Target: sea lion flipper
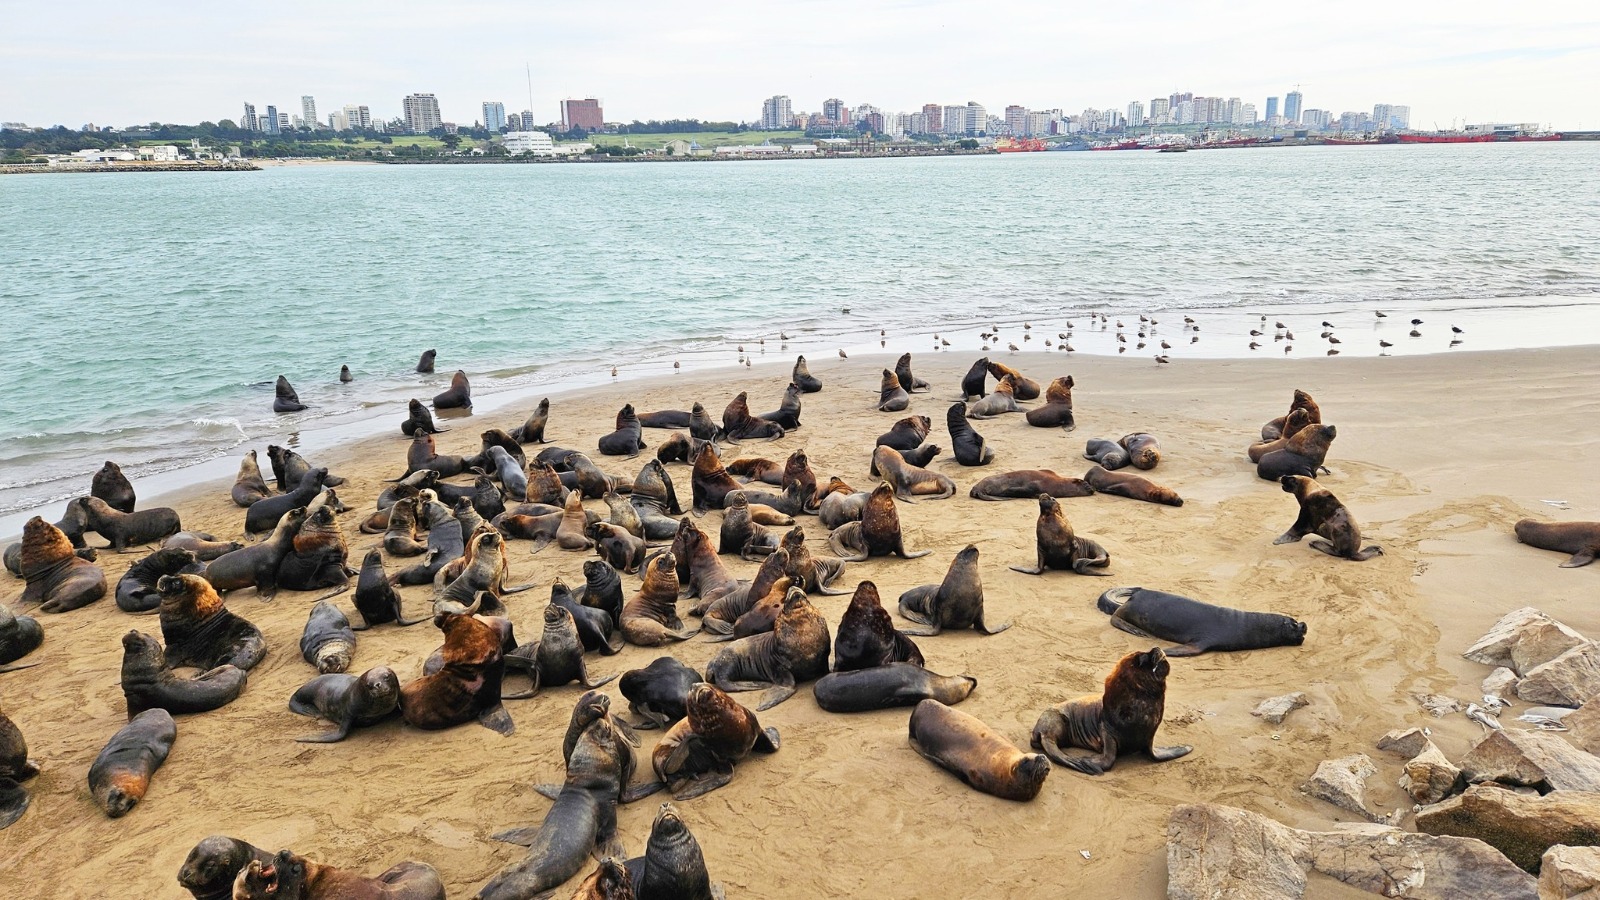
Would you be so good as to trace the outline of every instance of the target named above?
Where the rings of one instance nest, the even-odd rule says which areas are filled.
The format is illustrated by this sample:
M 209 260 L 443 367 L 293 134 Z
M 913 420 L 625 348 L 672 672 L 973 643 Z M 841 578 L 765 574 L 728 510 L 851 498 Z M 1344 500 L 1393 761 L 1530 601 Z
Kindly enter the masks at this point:
M 1164 653 L 1168 658 L 1181 657 L 1188 657 L 1197 656 L 1207 652 L 1207 648 L 1192 643 L 1165 649 Z
M 780 735 L 776 727 L 768 726 L 760 731 L 752 748 L 753 751 L 766 754 L 775 753 L 780 749 L 781 745 Z
M 558 798 L 563 786 L 559 784 L 547 783 L 543 783 L 533 786 L 534 791 L 542 796 L 553 800 Z
M 533 545 L 530 555 L 539 553 L 551 544 L 553 540 L 550 536 L 542 535 L 533 539 Z
M 1010 628 L 1012 624 L 1011 622 L 1005 622 L 997 626 L 990 627 L 985 624 L 981 611 L 974 622 L 975 628 L 980 632 L 987 635 L 993 635 L 998 634 Z
M 775 683 L 773 687 L 764 693 L 762 699 L 756 708 L 757 712 L 764 711 L 784 702 L 796 693 L 796 684 L 792 673 L 785 670 L 782 674 L 783 680 Z
M 0 673 L 15 671 L 34 667 L 42 664 L 37 661 L 27 663 L 14 665 L 0 666 Z
M 1156 639 L 1155 636 L 1133 625 L 1122 618 L 1115 615 L 1110 616 L 1110 624 L 1116 629 L 1137 637 L 1143 638 Z
M 1561 563 L 1559 567 L 1566 568 L 1574 568 L 1586 566 L 1593 562 L 1596 556 L 1597 548 L 1588 548 L 1575 554 L 1565 562 Z
M 663 782 L 656 781 L 643 784 L 634 785 L 625 790 L 621 796 L 621 803 L 631 803 L 648 797 L 666 788 Z
M 1108 557 L 1103 556 L 1091 559 L 1080 558 L 1074 561 L 1072 567 L 1075 572 L 1081 575 L 1087 575 L 1109 577 L 1112 573 L 1097 570 L 1106 567 L 1110 561 Z
M 25 788 L 9 778 L 0 778 L 0 829 L 4 829 L 19 819 L 26 811 L 30 803 L 30 798 Z
M 492 707 L 484 710 L 479 714 L 478 722 L 491 730 L 504 736 L 509 736 L 514 733 L 515 727 L 511 718 L 501 703 L 497 703 Z
M 1036 730 L 1037 746 L 1050 760 L 1057 764 L 1068 767 L 1073 767 L 1072 758 L 1063 753 L 1055 737 L 1049 734 L 1042 734 Z
M 1150 757 L 1155 761 L 1160 762 L 1175 760 L 1191 753 L 1193 748 L 1187 745 L 1179 745 L 1166 747 L 1152 747 L 1149 752 Z
M 712 769 L 686 782 L 684 787 L 674 794 L 674 798 L 680 801 L 685 801 L 699 797 L 727 784 L 733 779 L 733 767 L 729 765 L 722 769 Z
M 332 731 L 311 735 L 307 735 L 295 738 L 295 742 L 310 743 L 331 743 L 340 742 L 348 736 L 349 728 L 347 723 L 338 723 L 338 727 Z
M 497 833 L 492 835 L 490 839 L 531 848 L 541 829 L 541 826 L 527 826 Z
M 1041 574 L 1044 571 L 1042 567 L 1028 568 L 1017 566 L 1009 566 L 1010 569 L 1024 574 L 1037 575 Z

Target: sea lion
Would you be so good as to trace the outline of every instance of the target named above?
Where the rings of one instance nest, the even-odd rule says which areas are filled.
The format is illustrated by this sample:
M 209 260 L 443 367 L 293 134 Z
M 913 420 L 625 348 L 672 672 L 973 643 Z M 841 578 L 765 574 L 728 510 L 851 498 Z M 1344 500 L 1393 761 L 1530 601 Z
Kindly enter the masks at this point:
M 320 600 L 312 607 L 300 641 L 300 650 L 306 662 L 316 667 L 320 674 L 333 674 L 345 672 L 349 667 L 355 648 L 356 638 L 348 620 L 342 611 L 326 600 Z
M 630 644 L 649 647 L 660 646 L 670 641 L 686 640 L 698 633 L 699 629 L 685 630 L 684 625 L 675 608 L 679 590 L 679 580 L 676 570 L 677 561 L 672 551 L 668 550 L 654 557 L 647 565 L 640 590 L 623 607 L 620 618 L 620 627 L 625 638 Z
M 931 422 L 927 416 L 911 416 L 897 421 L 891 429 L 877 438 L 875 446 L 889 446 L 903 454 L 911 452 L 921 445 L 929 433 Z
M 1190 746 L 1155 747 L 1152 742 L 1163 718 L 1166 681 L 1171 666 L 1160 647 L 1143 652 L 1133 652 L 1122 658 L 1107 679 L 1102 696 L 1089 695 L 1064 702 L 1044 711 L 1033 728 L 1031 746 L 1045 753 L 1052 761 L 1085 774 L 1098 775 L 1110 770 L 1121 754 L 1144 753 L 1157 762 L 1174 760 L 1193 752 Z M 1065 754 L 1062 747 L 1074 747 L 1092 751 L 1095 756 Z
M 588 550 L 595 546 L 594 540 L 588 536 L 588 522 L 579 491 L 573 490 L 567 494 L 561 519 L 555 535 L 555 541 L 561 549 L 572 550 Z
M 725 469 L 731 475 L 746 482 L 757 481 L 777 486 L 782 485 L 783 466 L 773 460 L 762 457 L 748 457 L 734 460 L 726 464 Z
M 900 595 L 898 606 L 901 616 L 926 627 L 906 630 L 904 634 L 916 636 L 935 636 L 945 631 L 973 628 L 983 634 L 993 635 L 1009 629 L 1011 623 L 1007 622 L 991 627 L 984 623 L 983 590 L 978 564 L 979 550 L 970 544 L 955 556 L 942 582 L 914 587 Z
M 32 616 L 16 616 L 7 606 L 0 604 L 0 672 L 29 667 L 25 666 L 11 667 L 7 665 L 21 659 L 39 647 L 43 639 L 42 629 L 37 621 Z
M 287 491 L 297 485 L 307 472 L 311 471 L 314 467 L 292 449 L 276 445 L 269 445 L 268 450 L 269 460 L 279 491 Z M 344 483 L 344 478 L 325 476 L 322 483 L 327 486 L 336 487 Z
M 1061 476 L 1050 469 L 1039 470 L 1020 470 L 987 477 L 974 484 L 968 493 L 972 498 L 988 501 L 995 501 L 1011 499 L 1036 499 L 1041 493 L 1060 498 L 1091 496 L 1096 490 L 1082 478 Z
M 803 448 L 793 451 L 785 461 L 779 483 L 780 488 L 787 491 L 793 486 L 797 486 L 803 494 L 811 498 L 807 505 L 808 511 L 814 510 L 817 502 L 817 477 L 810 467 L 808 456 Z
M 176 725 L 167 710 L 156 708 L 139 713 L 113 736 L 93 762 L 88 778 L 91 795 L 110 818 L 119 818 L 131 811 L 146 795 L 152 777 L 165 761 L 177 736 Z
M 909 743 L 918 754 L 950 772 L 974 789 L 1008 800 L 1028 801 L 1036 797 L 1050 771 L 1050 761 L 1042 755 L 1024 753 L 977 718 L 952 708 L 936 699 L 928 698 L 918 702 L 909 720 Z
M 798 429 L 801 425 L 799 419 L 802 409 L 800 397 L 802 392 L 797 385 L 790 383 L 786 389 L 778 410 L 761 414 L 757 418 L 776 423 L 786 431 Z
M 882 665 L 850 671 L 836 671 L 820 678 L 812 687 L 818 706 L 827 712 L 840 713 L 860 712 L 916 705 L 926 699 L 933 699 L 947 705 L 953 705 L 967 698 L 977 685 L 977 679 L 971 676 L 944 676 L 931 672 L 914 662 L 892 662 Z
M 614 857 L 607 857 L 598 863 L 595 869 L 583 880 L 571 900 L 637 900 L 637 894 L 625 863 Z
M 898 662 L 908 662 L 920 667 L 924 662 L 920 649 L 909 637 L 895 629 L 892 619 L 883 607 L 875 583 L 863 580 L 858 585 L 847 608 L 841 617 L 834 642 L 834 671 L 843 672 L 887 665 Z
M 1040 494 L 1039 499 L 1040 510 L 1036 526 L 1037 563 L 1033 568 L 1010 566 L 1012 570 L 1028 574 L 1041 574 L 1050 569 L 1069 569 L 1083 575 L 1110 575 L 1106 571 L 1092 571 L 1109 566 L 1109 553 L 1093 540 L 1076 536 L 1058 501 L 1048 494 Z
M 568 453 L 563 459 L 574 476 L 575 485 L 581 492 L 585 499 L 601 499 L 608 492 L 617 488 L 616 480 L 599 469 L 587 455 L 574 451 Z M 567 484 L 565 476 L 562 483 Z
M 399 500 L 418 497 L 421 491 L 430 489 L 436 491 L 440 477 L 438 472 L 430 470 L 421 470 L 411 473 L 380 492 L 377 502 L 377 507 L 380 512 L 386 510 Z M 380 533 L 386 529 L 386 519 L 365 521 L 361 529 L 364 533 Z
M 687 597 L 701 599 L 691 614 L 698 615 L 710 604 L 739 588 L 739 582 L 720 561 L 708 535 L 686 516 L 681 521 L 671 547 L 676 563 L 676 573 Z
M 518 651 L 515 655 L 529 661 L 528 671 L 533 681 L 531 696 L 543 688 L 558 687 L 575 682 L 585 688 L 597 688 L 615 679 L 615 674 L 591 682 L 583 656 L 585 650 L 574 618 L 569 610 L 551 601 L 544 609 L 542 637 L 532 646 L 532 652 L 525 655 Z
M 180 574 L 163 576 L 156 582 L 160 596 L 159 617 L 168 664 L 172 666 L 191 666 L 207 671 L 228 663 L 248 672 L 265 656 L 267 649 L 259 628 L 225 608 L 223 600 L 205 579 L 195 575 Z
M 723 431 L 729 440 L 736 441 L 747 439 L 766 438 L 776 439 L 784 436 L 785 428 L 778 423 L 754 417 L 749 411 L 747 393 L 742 391 L 728 404 L 723 413 Z
M 743 486 L 723 468 L 714 446 L 708 444 L 703 447 L 693 463 L 693 472 L 691 478 L 693 508 L 697 514 L 703 515 L 706 510 L 723 508 L 728 493 L 742 490 Z
M 831 641 L 826 620 L 808 601 L 804 591 L 797 587 L 791 587 L 772 631 L 736 640 L 720 651 L 707 665 L 705 673 L 710 682 L 725 691 L 751 691 L 767 689 L 756 709 L 763 712 L 794 695 L 798 683 L 812 680 L 827 672 Z
M 784 570 L 805 592 L 826 595 L 844 595 L 846 591 L 828 589 L 830 585 L 841 576 L 844 568 L 844 561 L 833 557 L 821 557 L 811 554 L 805 544 L 805 535 L 802 527 L 796 526 L 785 534 L 781 547 L 788 555 L 788 562 Z
M 623 642 L 620 634 L 612 635 L 616 628 L 616 620 L 612 613 L 605 609 L 582 605 L 562 579 L 557 578 L 552 586 L 550 603 L 565 609 L 572 617 L 584 651 L 598 651 L 604 655 L 614 655 L 622 649 Z
M 281 562 L 293 549 L 293 539 L 305 519 L 306 513 L 303 506 L 283 512 L 271 535 L 261 542 L 227 554 L 208 564 L 202 575 L 218 591 L 228 591 L 254 586 L 261 599 L 270 600 L 276 595 L 277 575 Z
M 610 615 L 615 625 L 619 628 L 623 604 L 622 583 L 617 571 L 602 560 L 587 560 L 583 567 L 585 582 L 584 590 L 581 600 L 582 605 L 602 610 Z
M 872 453 L 872 465 L 893 489 L 895 496 L 904 501 L 914 503 L 919 496 L 929 499 L 946 499 L 955 495 L 956 487 L 952 479 L 947 476 L 907 463 L 902 454 L 890 447 L 879 446 Z
M 889 412 L 903 411 L 910 406 L 910 397 L 908 392 L 904 389 L 895 373 L 888 369 L 883 369 L 880 386 L 880 396 L 877 407 L 878 411 Z
M 256 502 L 269 496 L 271 492 L 263 476 L 258 463 L 257 451 L 252 449 L 246 452 L 241 462 L 239 472 L 229 494 L 237 505 L 243 508 L 248 508 Z
M 433 374 L 436 357 L 436 349 L 428 349 L 422 353 L 415 370 L 418 374 Z
M 90 496 L 101 500 L 116 511 L 127 514 L 134 512 L 136 499 L 134 489 L 117 464 L 112 461 L 106 461 L 101 469 L 93 475 Z
M 1130 462 L 1129 453 L 1119 442 L 1101 439 L 1092 439 L 1087 442 L 1083 457 L 1093 461 L 1105 470 L 1112 471 L 1126 467 Z
M 510 433 L 513 438 L 523 444 L 533 443 L 540 444 L 547 443 L 545 432 L 548 420 L 550 402 L 548 398 L 543 398 L 533 413 L 525 420 L 524 424 L 514 429 Z
M 793 577 L 783 573 L 785 552 L 780 550 L 768 557 L 769 567 L 764 562 L 764 569 L 775 569 L 779 575 L 768 582 L 771 572 L 763 571 L 747 590 L 734 593 L 713 604 L 707 611 L 702 623 L 706 631 L 715 633 L 709 639 L 716 642 L 738 639 L 775 630 L 777 619 L 781 614 L 790 588 L 794 583 Z
M 1247 455 L 1252 463 L 1258 463 L 1265 454 L 1285 447 L 1289 439 L 1306 427 L 1312 424 L 1309 412 L 1302 408 L 1296 408 L 1283 420 L 1281 437 L 1252 444 L 1247 449 Z
M 632 880 L 632 887 L 638 900 L 725 900 L 721 887 L 711 884 L 700 846 L 671 803 L 662 803 L 654 821 L 644 856 L 628 860 L 625 870 Z
M 599 556 L 615 568 L 627 574 L 637 573 L 644 563 L 647 547 L 646 542 L 628 533 L 625 529 L 607 522 L 596 522 L 589 525 L 585 532 Z
M 982 419 L 993 418 L 1003 414 L 1023 411 L 1017 404 L 1015 395 L 1016 385 L 1009 375 L 998 380 L 994 391 L 974 402 L 966 408 L 966 417 L 972 419 Z
M 164 548 L 145 557 L 132 565 L 117 583 L 115 590 L 115 599 L 119 608 L 126 612 L 135 613 L 151 612 L 159 605 L 159 594 L 156 589 L 156 582 L 163 576 L 183 573 L 201 575 L 208 567 L 199 561 L 191 550 L 176 548 Z
M 691 461 L 696 451 L 690 439 L 681 434 L 675 433 L 657 447 L 656 459 L 662 463 L 681 462 L 687 463 Z
M 1164 651 L 1168 657 L 1187 657 L 1213 651 L 1233 651 L 1303 645 L 1307 627 L 1304 623 L 1280 614 L 1251 612 L 1211 605 L 1178 595 L 1136 587 L 1109 589 L 1098 598 L 1097 608 L 1111 616 L 1112 626 L 1138 637 L 1175 641 L 1181 645 Z
M 433 398 L 432 403 L 435 410 L 444 409 L 471 409 L 472 405 L 470 384 L 463 370 L 457 370 L 452 377 L 450 387 Z
M 253 860 L 263 863 L 269 863 L 273 857 L 271 853 L 261 850 L 246 842 L 222 835 L 213 835 L 202 840 L 190 851 L 178 873 L 177 879 L 180 886 L 190 892 L 196 900 L 232 900 L 234 882 L 239 872 Z
M 1012 378 L 1015 400 L 1026 401 L 1037 399 L 1040 395 L 1040 388 L 1037 382 L 1024 376 L 1018 371 L 1002 363 L 992 362 L 988 366 L 989 372 L 998 380 L 1008 377 Z
M 525 500 L 527 496 L 528 484 L 524 466 L 501 446 L 493 446 L 488 449 L 487 458 L 495 479 L 499 480 L 504 488 L 505 495 L 514 500 Z
M 415 499 L 404 499 L 398 501 L 389 508 L 388 526 L 383 538 L 383 549 L 393 556 L 404 557 L 417 556 L 427 552 L 427 544 L 417 540 L 417 504 Z
M 417 430 L 407 451 L 407 467 L 401 479 L 420 471 L 429 470 L 436 472 L 440 479 L 453 477 L 466 472 L 465 457 L 453 454 L 444 455 L 438 454 L 435 440 L 432 434 L 422 430 Z
M 752 521 L 749 503 L 743 491 L 734 491 L 727 495 L 724 514 L 719 533 L 718 554 L 737 554 L 744 558 L 764 556 L 778 548 L 779 538 L 765 527 Z
M 207 562 L 211 561 L 227 553 L 241 549 L 246 545 L 237 541 L 218 541 L 211 535 L 206 533 L 181 531 L 165 539 L 160 546 L 164 549 L 182 549 L 191 551 L 197 560 Z
M 441 517 L 430 518 L 428 536 L 428 553 L 422 557 L 422 562 L 399 571 L 393 576 L 395 584 L 403 586 L 433 583 L 447 565 L 462 557 L 465 550 L 465 541 L 460 522 L 446 512 Z
M 466 458 L 466 463 L 469 470 L 474 469 L 494 470 L 496 464 L 490 457 L 489 452 L 492 447 L 500 447 L 514 460 L 519 470 L 527 466 L 526 454 L 521 444 L 506 431 L 495 428 L 485 430 L 480 433 L 480 454 Z
M 689 427 L 690 436 L 700 442 L 713 442 L 726 436 L 723 429 L 715 424 L 709 413 L 701 403 L 697 402 L 692 405 Z
M 182 530 L 177 510 L 165 507 L 145 509 L 130 513 L 123 513 L 113 508 L 103 500 L 95 497 L 83 497 L 73 502 L 79 504 L 85 516 L 86 530 L 100 535 L 110 542 L 109 547 L 123 553 L 131 546 L 157 542 Z
M 784 516 L 791 517 L 805 514 L 812 506 L 813 495 L 801 484 L 792 482 L 782 493 L 776 494 L 767 491 L 753 490 L 747 486 L 741 487 L 750 505 L 752 518 L 764 524 L 780 524 L 785 522 Z
M 1571 554 L 1571 558 L 1559 566 L 1565 568 L 1581 567 L 1592 563 L 1600 550 L 1600 522 L 1584 522 L 1548 523 L 1530 519 L 1521 519 L 1514 525 L 1514 532 L 1519 542 L 1542 549 Z
M 805 356 L 801 355 L 797 357 L 792 373 L 791 382 L 798 386 L 803 393 L 814 393 L 822 390 L 822 383 L 809 372 Z
M 861 521 L 844 523 L 829 534 L 829 546 L 833 553 L 843 561 L 862 561 L 872 556 L 898 555 L 905 559 L 915 559 L 930 554 L 932 550 L 906 551 L 893 496 L 894 490 L 888 483 L 880 483 L 864 503 Z
M 780 735 L 774 727 L 763 728 L 753 712 L 713 685 L 702 682 L 691 687 L 686 703 L 686 717 L 671 726 L 652 752 L 652 765 L 656 775 L 680 801 L 698 797 L 727 784 L 732 778 L 735 764 L 753 752 L 767 754 L 776 753 L 780 745 Z
M 633 457 L 638 455 L 638 451 L 647 447 L 642 438 L 642 424 L 632 404 L 625 404 L 617 414 L 614 432 L 599 438 L 598 448 L 603 455 Z
M 297 714 L 328 720 L 336 726 L 334 730 L 295 738 L 296 742 L 327 743 L 342 741 L 354 728 L 375 725 L 398 710 L 400 687 L 396 674 L 387 666 L 379 666 L 368 670 L 359 677 L 343 673 L 321 674 L 296 690 L 289 701 L 288 708 Z
M 430 412 L 420 400 L 413 398 L 409 400 L 407 419 L 402 422 L 400 427 L 403 434 L 409 437 L 413 436 L 419 432 L 430 434 L 441 433 L 448 430 L 438 428 L 435 424 Z
M 1257 476 L 1266 480 L 1279 480 L 1286 475 L 1299 475 L 1313 479 L 1319 469 L 1326 470 L 1323 464 L 1332 441 L 1336 436 L 1336 427 L 1328 424 L 1318 424 L 1305 427 L 1287 440 L 1284 447 L 1264 454 L 1257 464 Z
M 393 622 L 401 626 L 408 626 L 428 620 L 424 618 L 409 620 L 404 619 L 402 609 L 402 598 L 385 573 L 382 555 L 378 549 L 372 549 L 365 555 L 358 579 L 353 602 L 363 621 L 362 625 L 351 630 L 366 630 L 376 625 Z
M 408 860 L 395 865 L 374 879 L 310 861 L 286 849 L 280 851 L 269 864 L 253 859 L 236 875 L 233 900 L 445 900 L 445 890 L 436 870 L 427 864 Z
M 74 552 L 71 542 L 61 530 L 35 515 L 25 523 L 19 559 L 19 570 L 26 583 L 21 599 L 25 603 L 39 603 L 41 611 L 49 613 L 65 612 L 79 608 L 102 598 L 107 588 L 104 572 L 100 567 L 81 558 Z
M 1130 464 L 1142 470 L 1151 470 L 1159 464 L 1161 457 L 1159 443 L 1155 437 L 1147 433 L 1139 432 L 1123 436 L 1117 443 L 1128 452 Z
M 974 362 L 961 382 L 962 396 L 964 400 L 969 400 L 983 397 L 987 392 L 985 385 L 989 370 L 989 359 L 985 357 Z
M 947 411 L 947 429 L 951 436 L 953 452 L 958 463 L 964 466 L 979 466 L 986 465 L 994 459 L 995 453 L 994 449 L 986 444 L 986 440 L 969 424 L 967 408 L 963 403 L 955 403 Z
M 347 568 L 348 546 L 331 507 L 324 506 L 308 512 L 304 521 L 292 540 L 292 549 L 279 564 L 276 586 L 290 590 L 301 591 L 343 586 L 354 571 Z
M 191 678 L 182 678 L 171 673 L 160 642 L 133 629 L 122 638 L 124 653 L 121 669 L 121 684 L 130 720 L 147 709 L 160 708 L 174 714 L 190 714 L 210 711 L 228 704 L 238 697 L 247 684 L 247 673 L 231 664 L 225 664 Z
M 1262 441 L 1272 441 L 1289 434 L 1285 426 L 1288 415 L 1299 409 L 1305 410 L 1309 418 L 1308 424 L 1321 424 L 1320 408 L 1308 392 L 1296 389 L 1293 394 L 1291 406 L 1287 414 L 1272 420 L 1265 424 L 1261 431 Z
M 296 392 L 285 376 L 279 374 L 275 386 L 275 398 L 272 409 L 276 413 L 286 413 L 306 410 L 307 406 L 301 402 Z
M 1075 429 L 1072 400 L 1073 378 L 1071 375 L 1055 378 L 1046 389 L 1044 395 L 1045 401 L 1043 405 L 1027 411 L 1025 417 L 1029 425 L 1042 428 L 1059 427 L 1068 432 Z
M 479 597 L 481 592 L 486 592 L 491 604 L 498 609 L 503 609 L 502 597 L 532 589 L 533 583 L 514 586 L 507 585 L 506 580 L 509 576 L 509 565 L 504 536 L 492 527 L 484 527 L 474 533 L 462 556 L 440 569 L 436 582 L 446 585 L 439 599 L 451 600 L 467 605 Z M 485 609 L 485 614 L 500 615 L 504 613 L 495 610 Z
M 830 531 L 839 527 L 848 522 L 859 521 L 870 494 L 866 492 L 852 492 L 850 493 L 829 493 L 823 497 L 817 511 L 820 523 Z
M 320 493 L 327 471 L 324 467 L 307 472 L 293 491 L 261 500 L 253 504 L 247 509 L 244 529 L 248 536 L 271 531 L 278 527 L 284 515 L 294 509 L 308 506 Z
M 1183 506 L 1183 499 L 1172 489 L 1159 485 L 1141 476 L 1130 473 L 1109 471 L 1097 464 L 1089 469 L 1083 479 L 1094 492 L 1177 507 Z
M 635 479 L 629 499 L 640 519 L 643 532 L 641 536 L 654 540 L 668 537 L 676 528 L 676 521 L 669 518 L 683 513 L 675 491 L 675 486 L 664 465 L 658 460 L 648 461 Z
M 1376 545 L 1361 547 L 1361 534 L 1359 526 L 1346 507 L 1331 493 L 1310 477 L 1286 475 L 1281 480 L 1283 490 L 1294 495 L 1299 505 L 1299 513 L 1296 520 L 1286 532 L 1274 541 L 1274 545 L 1299 542 L 1306 534 L 1315 534 L 1327 539 L 1312 542 L 1310 547 L 1332 556 L 1363 562 L 1384 552 Z
M 897 360 L 894 372 L 902 388 L 908 393 L 926 392 L 931 390 L 931 386 L 928 382 L 913 375 L 911 369 L 911 353 L 905 353 Z
M 339 377 L 339 382 L 347 384 L 353 381 L 353 376 L 350 371 L 348 365 L 341 365 Z
M 535 463 L 528 466 L 525 476 L 525 494 L 527 502 L 559 505 L 564 505 L 566 492 L 559 474 L 549 463 Z
M 645 428 L 686 428 L 690 425 L 691 413 L 686 410 L 661 410 L 651 412 L 639 413 L 638 416 L 641 426 Z
M 644 719 L 634 726 L 641 729 L 667 728 L 685 717 L 688 697 L 692 687 L 704 680 L 699 672 L 671 656 L 660 656 L 643 668 L 630 670 L 622 674 L 618 683 L 622 694 L 629 701 L 630 711 Z
M 427 730 L 437 730 L 462 724 L 475 719 L 488 728 L 502 735 L 513 734 L 514 724 L 500 701 L 505 667 L 504 648 L 511 626 L 507 619 L 477 616 L 477 602 L 460 612 L 445 612 L 434 617 L 436 623 L 445 636 L 441 670 L 406 683 L 400 690 L 399 706 L 407 724 Z
M 12 824 L 23 815 L 30 803 L 29 794 L 19 783 L 35 777 L 40 770 L 28 757 L 26 741 L 20 730 L 4 713 L 0 711 L 0 831 Z

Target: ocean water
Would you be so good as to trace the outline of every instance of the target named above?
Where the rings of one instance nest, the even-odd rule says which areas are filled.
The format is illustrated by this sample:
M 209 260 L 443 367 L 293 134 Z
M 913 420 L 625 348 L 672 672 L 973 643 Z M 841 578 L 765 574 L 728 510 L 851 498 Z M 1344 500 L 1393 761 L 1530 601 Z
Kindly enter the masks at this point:
M 1600 143 L 1547 144 L 1030 154 L 942 159 L 500 166 L 305 166 L 250 173 L 16 176 L 0 180 L 0 517 L 11 532 L 22 514 L 83 493 L 100 462 L 115 458 L 136 480 L 330 427 L 395 426 L 409 397 L 431 398 L 458 367 L 470 373 L 476 397 L 608 379 L 668 373 L 673 359 L 690 366 L 734 364 L 740 346 L 764 359 L 845 348 L 933 351 L 937 332 L 961 351 L 980 349 L 979 331 L 997 324 L 1025 352 L 1055 352 L 1071 321 L 1073 352 L 1117 353 L 1114 328 L 1088 326 L 1091 309 L 1122 318 L 1167 314 L 1149 343 L 1171 339 L 1170 356 L 1325 355 L 1321 320 L 1343 328 L 1342 353 L 1410 353 L 1600 342 Z M 273 415 L 272 383 L 284 373 L 312 410 Z M 415 375 L 417 356 L 437 347 L 439 375 Z M 1203 322 L 1198 335 L 1179 327 L 1184 314 Z M 1298 341 L 1273 333 L 1276 320 L 1299 332 Z M 1412 317 L 1424 319 L 1422 338 L 1407 337 Z M 354 384 L 336 382 L 340 365 L 352 368 Z

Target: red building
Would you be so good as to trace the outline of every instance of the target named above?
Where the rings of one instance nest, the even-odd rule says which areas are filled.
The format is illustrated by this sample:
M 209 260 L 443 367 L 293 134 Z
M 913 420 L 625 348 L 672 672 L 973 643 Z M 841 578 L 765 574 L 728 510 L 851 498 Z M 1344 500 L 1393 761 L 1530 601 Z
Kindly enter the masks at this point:
M 568 99 L 561 101 L 561 120 L 564 130 L 569 131 L 579 127 L 589 132 L 595 132 L 603 130 L 603 113 L 600 100 L 590 98 L 588 99 Z

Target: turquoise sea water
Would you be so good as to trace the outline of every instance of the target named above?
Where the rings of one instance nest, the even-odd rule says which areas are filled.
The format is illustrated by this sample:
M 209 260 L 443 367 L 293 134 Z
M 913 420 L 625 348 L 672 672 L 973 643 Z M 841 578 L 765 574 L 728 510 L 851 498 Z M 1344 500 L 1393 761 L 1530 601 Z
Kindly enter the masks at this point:
M 1249 355 L 1247 330 L 1267 314 L 1301 331 L 1298 353 L 1322 355 L 1318 321 L 1363 329 L 1343 352 L 1374 354 L 1386 334 L 1401 352 L 1448 352 L 1451 324 L 1467 323 L 1467 348 L 1600 342 L 1600 143 L 1243 150 L 1187 153 L 1055 153 L 939 159 L 520 166 L 316 166 L 227 174 L 47 175 L 0 178 L 0 513 L 22 511 L 80 494 L 103 459 L 116 459 L 136 478 L 364 414 L 399 420 L 406 397 L 430 397 L 461 367 L 479 394 L 558 382 L 664 371 L 672 358 L 696 365 L 733 363 L 738 343 L 776 357 L 779 330 L 789 332 L 788 354 L 876 346 L 883 327 L 889 348 L 928 352 L 933 331 L 976 345 L 981 325 L 1032 320 L 1044 335 L 1092 309 L 1123 316 L 1170 311 L 1163 334 L 1176 334 L 1179 314 L 1202 317 L 1204 340 L 1177 339 L 1171 355 Z M 271 413 L 272 381 L 285 373 L 314 409 L 286 417 Z M 1116 352 L 1112 337 L 1078 323 L 1077 352 Z M 412 373 L 421 350 L 439 349 L 438 377 Z M 1423 340 L 1404 337 L 1412 316 L 1430 320 Z M 341 363 L 356 373 L 353 385 L 336 383 Z M 1392 311 L 1378 336 L 1372 310 Z

